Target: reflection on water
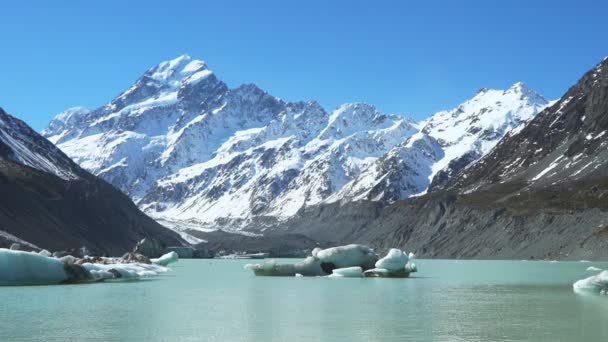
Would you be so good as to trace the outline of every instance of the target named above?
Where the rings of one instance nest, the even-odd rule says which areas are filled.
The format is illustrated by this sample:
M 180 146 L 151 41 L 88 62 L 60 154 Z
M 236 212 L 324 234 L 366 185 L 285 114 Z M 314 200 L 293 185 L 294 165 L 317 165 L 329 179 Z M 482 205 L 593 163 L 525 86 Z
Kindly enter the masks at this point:
M 65 286 L 16 287 L 0 288 L 0 340 L 85 340 L 89 339 L 137 341 L 179 340 L 184 341 L 218 340 L 227 341 L 492 341 L 500 340 L 519 341 L 603 341 L 608 340 L 608 297 L 574 295 L 571 284 L 594 273 L 585 271 L 590 263 L 570 262 L 478 261 L 418 260 L 419 272 L 409 279 L 378 279 L 276 278 L 256 277 L 241 267 L 248 261 L 240 260 L 181 260 L 172 272 L 156 281 Z M 602 268 L 608 268 L 607 263 L 591 263 Z

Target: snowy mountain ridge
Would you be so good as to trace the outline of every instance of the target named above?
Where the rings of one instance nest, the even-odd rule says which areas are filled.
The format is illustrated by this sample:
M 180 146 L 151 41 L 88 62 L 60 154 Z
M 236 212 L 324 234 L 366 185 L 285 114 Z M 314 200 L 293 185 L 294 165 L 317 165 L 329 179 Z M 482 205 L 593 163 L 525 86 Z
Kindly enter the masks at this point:
M 0 107 L 0 159 L 5 159 L 45 172 L 52 174 L 66 180 L 71 180 L 78 179 L 79 168 L 66 156 L 52 144 L 42 138 L 26 124 L 22 121 L 11 116 L 5 112 Z
M 420 124 L 401 116 L 382 114 L 369 104 L 359 103 L 346 104 L 329 113 L 316 102 L 285 102 L 250 84 L 231 89 L 216 77 L 205 63 L 185 55 L 150 68 L 126 91 L 104 106 L 90 111 L 83 108 L 70 109 L 56 116 L 42 133 L 83 167 L 118 187 L 133 198 L 145 212 L 156 218 L 194 223 L 201 227 L 240 230 L 254 216 L 287 219 L 307 207 L 326 202 L 359 200 L 363 199 L 393 201 L 424 192 L 439 178 L 438 185 L 486 153 L 508 132 L 532 117 L 547 104 L 546 100 L 519 82 L 507 90 L 482 90 L 474 98 L 451 110 L 439 112 Z

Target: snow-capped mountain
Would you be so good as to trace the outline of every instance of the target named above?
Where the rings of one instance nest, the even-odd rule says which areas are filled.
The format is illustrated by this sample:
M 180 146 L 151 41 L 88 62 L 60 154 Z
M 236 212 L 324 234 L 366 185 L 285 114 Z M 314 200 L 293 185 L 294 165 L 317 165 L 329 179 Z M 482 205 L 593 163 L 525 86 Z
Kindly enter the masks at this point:
M 331 201 L 346 201 L 359 199 L 394 201 L 426 192 L 430 188 L 442 187 L 455 175 L 491 150 L 508 132 L 523 125 L 549 104 L 542 96 L 520 83 L 516 83 L 507 90 L 482 89 L 471 99 L 453 109 L 439 112 L 433 115 L 421 124 L 421 132 L 411 137 L 407 141 L 392 148 L 389 152 L 351 181 L 339 192 L 332 196 Z
M 487 186 L 499 187 L 503 184 L 511 184 L 510 192 L 525 186 L 526 192 L 539 188 L 567 189 L 563 193 L 573 190 L 583 192 L 592 189 L 592 197 L 605 197 L 602 189 L 606 183 L 602 180 L 607 174 L 608 148 L 608 83 L 608 56 L 582 77 L 577 84 L 570 88 L 565 95 L 533 119 L 525 126 L 511 132 L 507 138 L 501 141 L 495 149 L 454 181 L 455 185 L 463 192 L 468 193 Z M 577 183 L 585 185 L 572 186 Z M 576 203 L 578 199 L 569 204 Z
M 125 92 L 106 105 L 95 110 L 72 109 L 58 115 L 42 133 L 82 166 L 109 181 L 129 195 L 149 214 L 174 220 L 196 221 L 204 225 L 228 224 L 232 226 L 254 215 L 288 217 L 297 213 L 301 208 L 319 203 L 330 196 L 389 150 L 418 131 L 413 121 L 399 116 L 382 114 L 369 104 L 345 104 L 329 114 L 315 102 L 285 102 L 250 84 L 230 89 L 207 68 L 204 62 L 182 56 L 150 69 Z
M 438 113 L 421 124 L 400 116 L 379 113 L 373 106 L 361 103 L 346 104 L 329 113 L 316 102 L 285 102 L 250 84 L 232 89 L 218 79 L 205 63 L 185 55 L 151 68 L 126 91 L 104 106 L 91 111 L 81 108 L 71 109 L 58 115 L 42 133 L 82 166 L 110 182 L 132 197 L 143 210 L 154 217 L 174 221 L 187 221 L 200 227 L 241 229 L 254 215 L 282 219 L 291 217 L 307 207 L 326 202 L 364 199 L 393 201 L 426 191 L 434 176 L 453 161 L 468 154 L 473 156 L 466 165 L 485 153 L 510 130 L 531 117 L 547 103 L 544 99 L 520 83 L 505 91 L 484 90 L 454 110 Z

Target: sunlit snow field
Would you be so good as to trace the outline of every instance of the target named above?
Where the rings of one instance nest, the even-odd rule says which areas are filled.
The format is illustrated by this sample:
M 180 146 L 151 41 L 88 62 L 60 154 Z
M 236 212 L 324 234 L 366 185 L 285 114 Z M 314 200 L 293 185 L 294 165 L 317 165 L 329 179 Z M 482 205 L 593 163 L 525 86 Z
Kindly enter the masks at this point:
M 257 277 L 243 268 L 248 260 L 180 260 L 167 274 L 155 279 L 143 281 L 62 286 L 0 287 L 0 341 L 78 341 L 82 340 L 121 341 L 405 341 L 493 341 L 498 340 L 521 341 L 608 341 L 608 297 L 596 295 L 576 295 L 572 289 L 572 282 L 596 274 L 585 270 L 591 265 L 607 269 L 608 263 L 562 262 L 415 260 L 420 271 L 408 279 L 380 279 L 281 278 Z

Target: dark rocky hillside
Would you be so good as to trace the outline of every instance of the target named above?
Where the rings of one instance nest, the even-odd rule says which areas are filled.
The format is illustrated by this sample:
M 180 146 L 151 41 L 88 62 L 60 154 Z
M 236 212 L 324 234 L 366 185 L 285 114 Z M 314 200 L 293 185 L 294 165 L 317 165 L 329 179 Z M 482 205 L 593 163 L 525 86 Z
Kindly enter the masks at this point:
M 0 247 L 5 247 L 14 241 L 14 237 L 27 241 L 41 248 L 52 250 L 60 250 L 85 246 L 91 251 L 116 255 L 132 249 L 136 242 L 144 237 L 154 237 L 169 245 L 181 245 L 182 241 L 178 235 L 155 222 L 140 211 L 127 196 L 104 181 L 88 173 L 76 165 L 63 153 L 21 121 L 7 114 L 0 108 Z

